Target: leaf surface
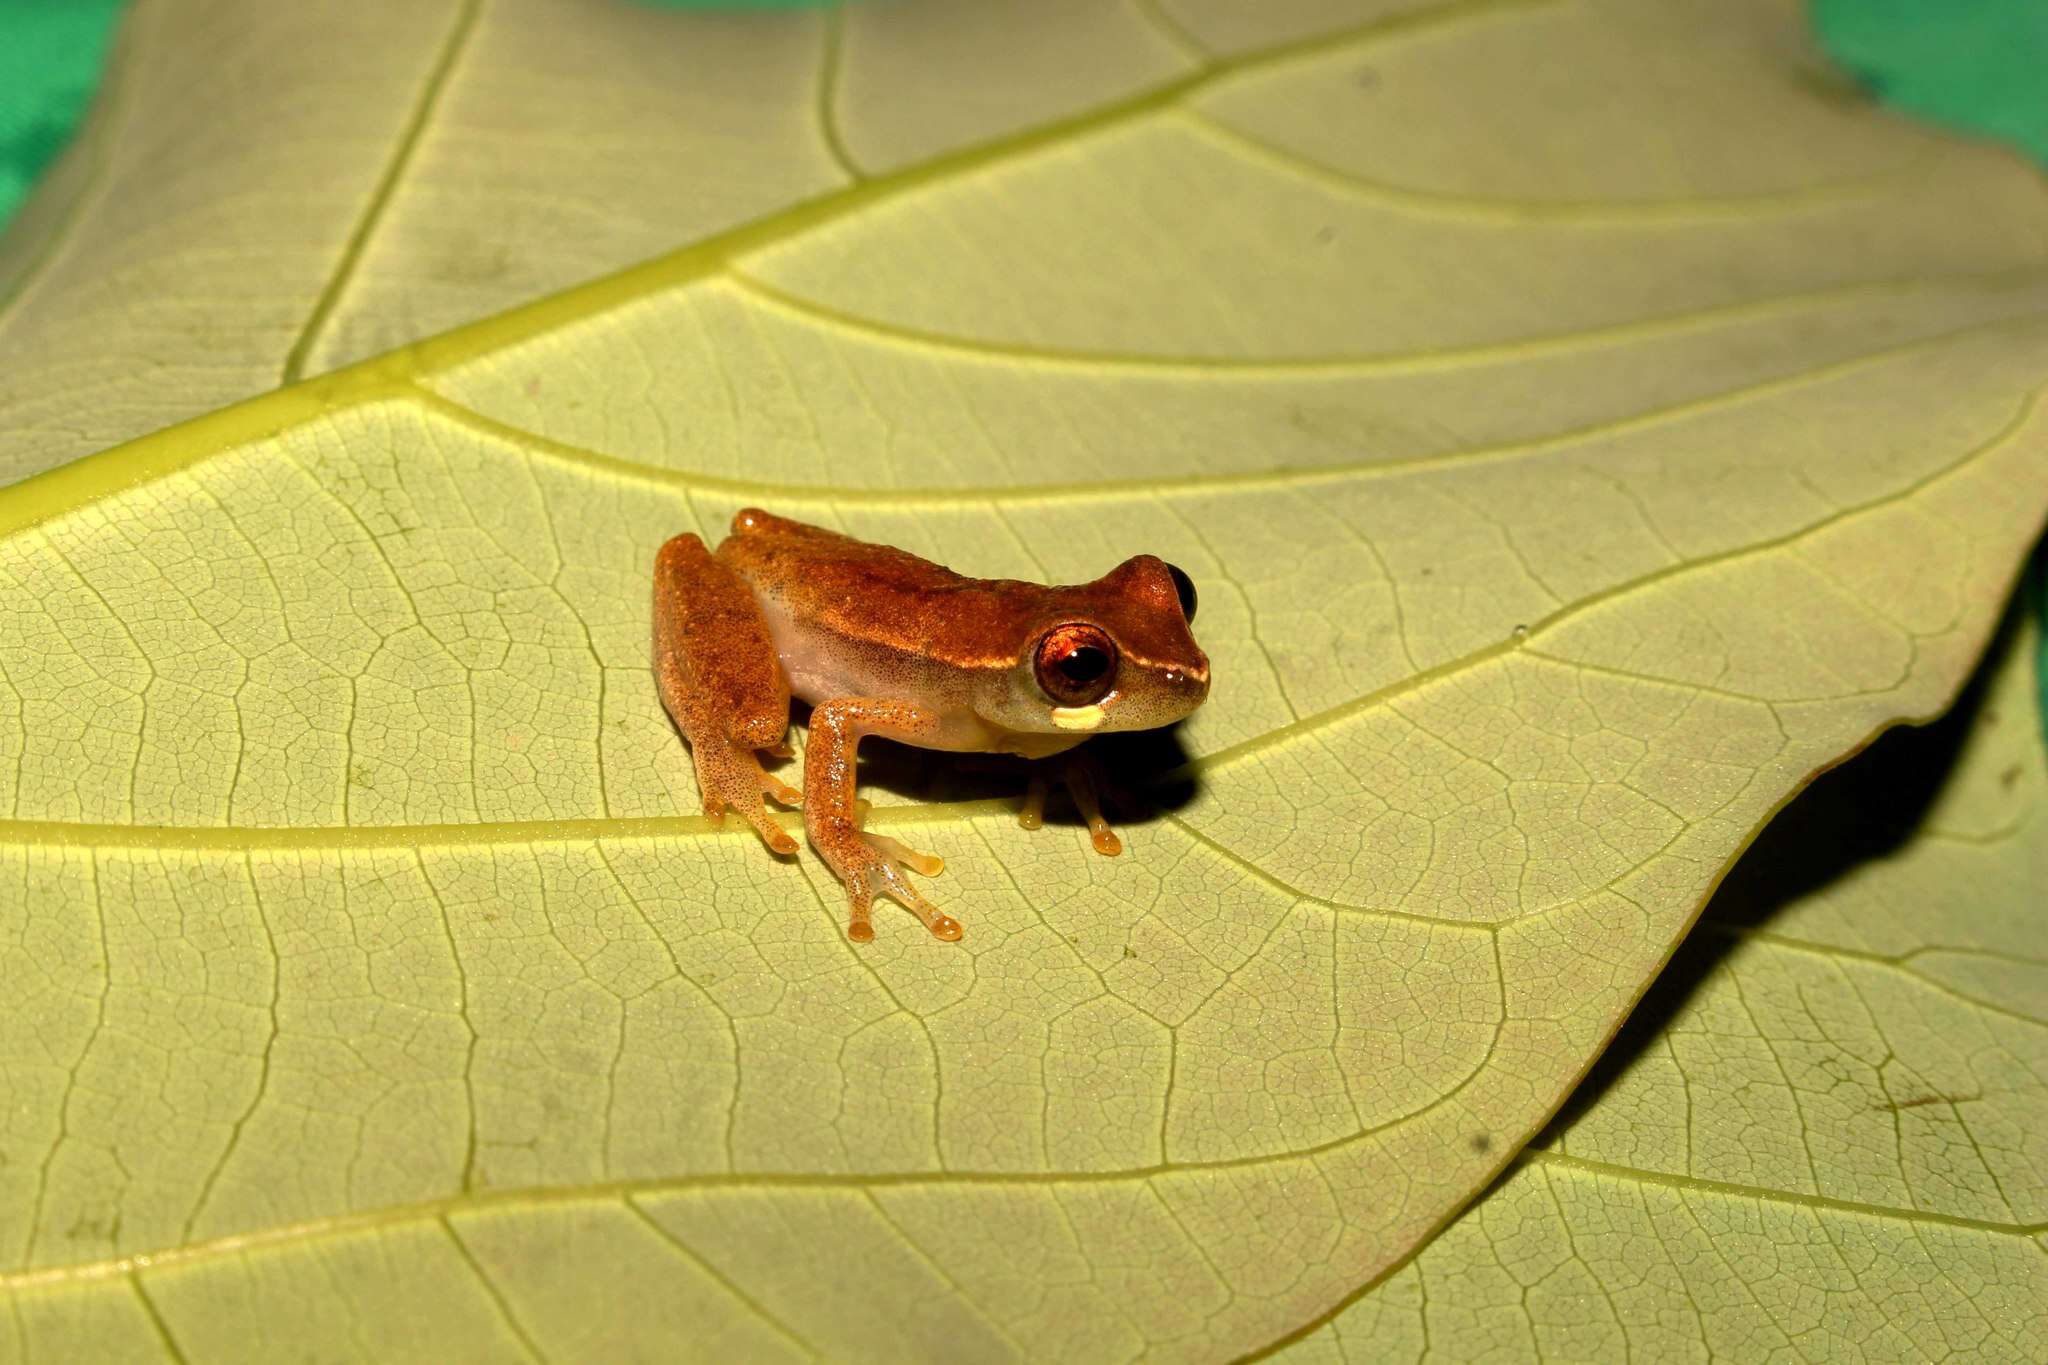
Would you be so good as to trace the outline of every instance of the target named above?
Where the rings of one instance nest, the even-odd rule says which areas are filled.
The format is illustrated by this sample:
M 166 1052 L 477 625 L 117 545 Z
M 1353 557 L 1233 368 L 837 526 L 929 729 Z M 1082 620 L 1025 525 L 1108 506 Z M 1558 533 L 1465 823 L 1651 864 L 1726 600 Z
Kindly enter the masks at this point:
M 317 271 L 234 263 L 234 283 L 288 322 L 206 388 L 152 373 L 116 328 L 102 348 L 151 392 L 130 414 L 146 426 L 293 374 L 341 367 L 32 479 L 0 495 L 0 876 L 6 1004 L 0 1222 L 17 1355 L 122 1352 L 617 1356 L 686 1338 L 708 1354 L 1219 1359 L 1297 1333 L 1415 1252 L 1547 1121 L 1664 963 L 1724 870 L 1782 802 L 1885 725 L 1940 710 L 1974 662 L 2048 497 L 2048 195 L 2031 171 L 1840 99 L 1804 47 L 1796 4 L 1684 4 L 1208 5 L 905 6 L 721 22 L 623 8 L 568 34 L 542 5 L 456 10 L 360 176 L 374 186 Z M 668 534 L 719 531 L 747 501 L 906 546 L 968 572 L 1076 581 L 1143 547 L 1195 574 L 1218 687 L 1181 736 L 1193 781 L 1104 861 L 1072 825 L 1026 835 L 1003 788 L 884 776 L 879 814 L 948 859 L 935 892 L 969 930 L 949 947 L 897 916 L 867 950 L 845 943 L 830 877 L 693 818 L 694 781 L 648 681 L 647 565 Z M 584 100 L 516 167 L 489 152 L 532 121 L 532 62 L 573 90 L 772 105 L 774 135 Z M 82 210 L 9 319 L 93 318 L 86 242 L 109 213 Z M 360 91 L 303 97 L 307 118 L 363 122 Z M 164 20 L 153 43 L 196 61 L 204 31 Z M 403 64 L 365 47 L 322 68 L 392 74 Z M 51 387 L 67 429 L 118 435 Z
M 2048 963 L 2040 954 L 2039 889 L 2048 883 L 2048 777 L 2035 694 L 2039 623 L 2017 611 L 2014 628 L 1958 710 L 1929 730 L 1890 736 L 1801 795 L 1744 856 L 1673 963 L 1551 1132 L 1415 1261 L 1272 1360 L 1474 1359 L 1493 1349 L 1529 1358 L 1715 1357 L 2039 1359 L 2048 1297 L 2039 1244 L 2048 1229 L 2043 1122 L 2048 1106 Z

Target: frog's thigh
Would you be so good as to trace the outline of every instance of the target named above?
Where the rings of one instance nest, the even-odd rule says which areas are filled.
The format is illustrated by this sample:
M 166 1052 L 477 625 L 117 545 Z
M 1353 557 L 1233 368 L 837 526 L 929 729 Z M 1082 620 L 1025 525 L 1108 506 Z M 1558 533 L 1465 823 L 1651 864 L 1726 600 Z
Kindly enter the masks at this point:
M 930 876 L 944 866 L 939 859 L 918 852 L 889 837 L 862 832 L 855 789 L 858 741 L 869 735 L 923 745 L 940 727 L 936 714 L 910 703 L 879 699 L 845 698 L 824 702 L 813 709 L 806 751 L 804 804 L 806 827 L 811 841 L 846 886 L 850 903 L 849 936 L 861 941 L 872 937 L 870 917 L 873 897 L 886 893 L 917 914 L 936 937 L 959 939 L 960 925 L 921 897 L 900 872 L 898 863 Z
M 656 558 L 654 595 L 654 646 L 657 663 L 675 661 L 674 683 L 689 704 L 708 708 L 725 736 L 754 750 L 778 745 L 787 730 L 790 692 L 766 622 L 748 587 L 730 567 L 713 556 L 695 534 L 681 534 L 664 543 Z M 664 699 L 673 715 L 678 713 L 678 701 L 664 683 Z
M 797 843 L 767 816 L 761 797 L 764 790 L 793 805 L 799 794 L 763 771 L 753 750 L 778 745 L 787 731 L 789 690 L 764 620 L 744 584 L 731 569 L 711 556 L 696 536 L 685 534 L 669 540 L 656 556 L 653 614 L 654 673 L 664 705 L 688 738 L 706 814 L 719 817 L 727 807 L 738 811 L 776 853 L 795 853 Z

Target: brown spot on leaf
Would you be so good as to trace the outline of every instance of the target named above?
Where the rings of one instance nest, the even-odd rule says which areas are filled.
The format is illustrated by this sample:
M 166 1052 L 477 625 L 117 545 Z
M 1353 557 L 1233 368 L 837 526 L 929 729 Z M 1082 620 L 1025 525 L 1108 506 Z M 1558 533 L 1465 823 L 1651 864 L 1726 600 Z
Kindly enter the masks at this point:
M 1901 1100 L 1873 1105 L 1872 1110 L 1883 1112 L 1899 1112 L 1907 1109 L 1935 1105 L 1950 1105 L 1970 1102 L 1980 1099 L 1981 1095 L 1955 1095 L 1927 1094 L 1908 1097 Z

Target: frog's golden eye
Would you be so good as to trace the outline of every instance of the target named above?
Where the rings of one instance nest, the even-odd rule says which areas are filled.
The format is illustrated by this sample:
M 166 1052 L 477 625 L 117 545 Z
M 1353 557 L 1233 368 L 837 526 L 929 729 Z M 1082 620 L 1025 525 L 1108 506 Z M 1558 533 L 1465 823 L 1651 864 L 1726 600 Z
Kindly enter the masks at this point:
M 1038 685 L 1050 699 L 1062 706 L 1082 706 L 1092 704 L 1106 694 L 1114 684 L 1118 657 L 1115 644 L 1099 627 L 1076 623 L 1057 626 L 1043 637 L 1036 650 L 1034 668 Z
M 1190 577 L 1178 566 L 1168 563 L 1166 567 L 1174 586 L 1185 620 L 1191 624 L 1196 614 L 1197 596 L 1195 587 Z

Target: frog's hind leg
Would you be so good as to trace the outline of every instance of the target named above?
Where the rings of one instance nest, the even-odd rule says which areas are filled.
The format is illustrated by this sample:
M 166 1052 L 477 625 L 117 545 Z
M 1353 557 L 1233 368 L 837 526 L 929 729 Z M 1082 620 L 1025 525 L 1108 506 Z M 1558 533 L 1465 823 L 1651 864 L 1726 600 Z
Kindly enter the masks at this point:
M 914 704 L 877 699 L 849 698 L 822 702 L 812 711 L 806 755 L 804 805 L 806 828 L 811 842 L 846 887 L 849 899 L 848 937 L 861 942 L 873 939 L 872 904 L 877 895 L 888 895 L 918 915 L 935 937 L 949 941 L 961 938 L 961 925 L 920 896 L 902 870 L 903 866 L 929 876 L 943 869 L 942 860 L 916 851 L 887 836 L 865 833 L 860 826 L 867 810 L 856 794 L 856 749 L 861 738 L 871 735 L 918 744 L 938 729 L 934 714 Z
M 748 589 L 731 568 L 714 558 L 695 535 L 683 534 L 664 543 L 656 558 L 653 601 L 654 672 L 664 705 L 689 742 L 705 813 L 719 819 L 728 808 L 737 811 L 775 853 L 794 854 L 799 844 L 767 814 L 763 793 L 786 805 L 800 805 L 801 793 L 763 770 L 756 751 L 785 749 L 790 692 L 765 622 Z

